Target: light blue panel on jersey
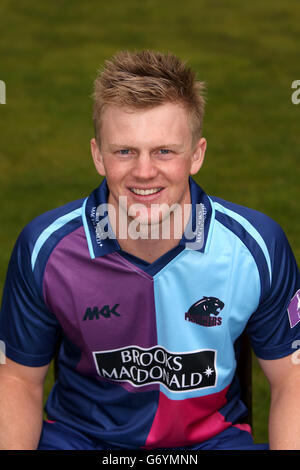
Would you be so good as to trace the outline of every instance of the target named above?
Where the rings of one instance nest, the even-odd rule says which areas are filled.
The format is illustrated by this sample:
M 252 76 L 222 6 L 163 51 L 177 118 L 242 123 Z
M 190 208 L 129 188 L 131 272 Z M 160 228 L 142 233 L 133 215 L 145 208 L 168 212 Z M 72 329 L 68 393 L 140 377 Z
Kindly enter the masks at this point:
M 260 283 L 258 271 L 254 260 L 250 252 L 237 236 L 217 221 L 215 221 L 214 232 L 208 253 L 202 253 L 192 250 L 185 250 L 154 277 L 154 288 L 156 312 L 158 344 L 164 347 L 167 351 L 180 353 L 204 350 L 216 350 L 216 385 L 194 390 L 175 392 L 161 384 L 161 390 L 170 398 L 174 400 L 202 396 L 219 392 L 230 384 L 235 371 L 234 343 L 243 331 L 250 316 L 257 309 L 260 293 Z M 224 306 L 217 315 L 208 315 L 212 318 L 211 322 L 216 322 L 215 326 L 206 326 L 199 323 L 196 316 L 188 316 L 189 308 L 204 297 L 216 299 Z
M 90 254 L 91 258 L 94 259 L 95 257 L 95 255 L 91 239 L 90 231 L 89 230 L 85 212 L 88 198 L 86 198 L 83 204 L 82 209 L 82 216 L 83 224 L 85 231 L 87 241 Z
M 272 270 L 270 257 L 267 246 L 266 246 L 265 242 L 260 234 L 250 222 L 246 218 L 235 212 L 227 208 L 216 202 L 214 202 L 214 207 L 221 212 L 228 215 L 235 220 L 241 224 L 245 229 L 256 241 L 260 247 L 265 257 L 269 272 L 270 280 L 270 285 L 272 282 Z

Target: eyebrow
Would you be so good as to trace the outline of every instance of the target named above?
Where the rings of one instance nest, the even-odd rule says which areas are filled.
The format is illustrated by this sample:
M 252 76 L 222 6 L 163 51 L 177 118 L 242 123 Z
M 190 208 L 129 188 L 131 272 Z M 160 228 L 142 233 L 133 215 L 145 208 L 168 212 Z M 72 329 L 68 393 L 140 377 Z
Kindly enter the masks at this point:
M 178 143 L 170 143 L 166 144 L 156 145 L 150 150 L 155 150 L 161 148 L 177 148 L 175 149 L 181 148 L 182 145 Z M 129 144 L 122 144 L 112 143 L 107 145 L 110 148 L 128 148 L 132 149 L 137 150 L 138 148 Z

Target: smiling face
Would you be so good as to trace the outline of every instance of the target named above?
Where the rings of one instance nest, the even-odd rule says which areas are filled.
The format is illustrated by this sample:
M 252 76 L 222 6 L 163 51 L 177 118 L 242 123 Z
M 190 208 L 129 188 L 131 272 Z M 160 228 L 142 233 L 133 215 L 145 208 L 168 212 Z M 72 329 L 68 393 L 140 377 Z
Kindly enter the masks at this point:
M 135 110 L 108 105 L 103 113 L 101 131 L 101 146 L 100 150 L 94 138 L 91 142 L 91 149 L 95 165 L 99 174 L 106 177 L 109 190 L 109 198 L 108 203 L 113 204 L 117 215 L 120 209 L 125 210 L 128 221 L 132 220 L 138 214 L 134 209 L 136 204 L 143 204 L 144 210 L 139 215 L 139 221 L 143 224 L 151 224 L 160 222 L 170 215 L 168 209 L 177 203 L 183 208 L 184 204 L 190 203 L 189 176 L 197 173 L 202 165 L 206 147 L 206 140 L 202 137 L 196 144 L 192 145 L 192 136 L 188 113 L 182 105 L 173 103 L 167 103 L 149 109 Z M 158 205 L 163 205 L 159 212 L 152 209 Z

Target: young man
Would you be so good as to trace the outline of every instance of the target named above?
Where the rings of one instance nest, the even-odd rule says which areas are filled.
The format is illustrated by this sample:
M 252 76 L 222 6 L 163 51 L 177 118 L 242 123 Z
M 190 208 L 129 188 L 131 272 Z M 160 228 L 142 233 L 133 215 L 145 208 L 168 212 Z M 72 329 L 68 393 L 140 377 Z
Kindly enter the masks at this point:
M 201 169 L 207 144 L 201 133 L 204 104 L 202 94 L 203 84 L 196 81 L 193 72 L 174 56 L 143 50 L 138 53 L 120 52 L 108 63 L 95 82 L 94 101 L 95 138 L 90 143 L 96 170 L 105 180 L 88 198 L 76 201 L 42 215 L 25 227 L 15 246 L 8 270 L 0 318 L 0 337 L 6 348 L 6 364 L 0 366 L 0 446 L 4 449 L 146 449 L 161 448 L 218 449 L 255 449 L 249 427 L 242 422 L 247 412 L 241 399 L 236 371 L 241 335 L 245 329 L 271 386 L 270 445 L 271 449 L 300 449 L 300 410 L 298 397 L 300 370 L 292 359 L 293 343 L 300 338 L 300 321 L 297 297 L 300 292 L 299 271 L 285 235 L 277 224 L 261 213 L 206 195 L 191 177 Z M 58 379 L 52 390 L 46 406 L 49 421 L 42 423 L 43 382 L 59 338 L 60 342 Z

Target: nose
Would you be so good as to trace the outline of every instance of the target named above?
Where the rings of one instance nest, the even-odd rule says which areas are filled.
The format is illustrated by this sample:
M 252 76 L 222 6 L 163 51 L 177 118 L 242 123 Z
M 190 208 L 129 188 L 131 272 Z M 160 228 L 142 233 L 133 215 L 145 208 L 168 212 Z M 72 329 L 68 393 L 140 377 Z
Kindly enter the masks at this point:
M 145 180 L 151 179 L 155 177 L 157 175 L 158 171 L 157 167 L 156 167 L 155 163 L 148 152 L 141 152 L 135 160 L 134 162 L 134 166 L 132 172 L 132 176 L 133 176 L 138 179 Z

